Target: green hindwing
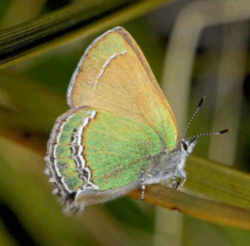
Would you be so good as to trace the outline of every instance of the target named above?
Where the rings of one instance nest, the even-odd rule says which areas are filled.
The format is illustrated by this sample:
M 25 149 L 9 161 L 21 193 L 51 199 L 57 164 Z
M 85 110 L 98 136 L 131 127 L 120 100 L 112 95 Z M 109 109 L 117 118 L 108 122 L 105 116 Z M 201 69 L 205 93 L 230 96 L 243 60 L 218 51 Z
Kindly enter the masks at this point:
M 58 119 L 53 130 L 48 145 L 47 158 L 47 164 L 51 175 L 56 182 L 55 183 L 61 194 L 75 192 L 87 188 L 91 188 L 103 191 L 110 190 L 122 187 L 137 181 L 140 177 L 142 172 L 148 168 L 151 162 L 151 157 L 160 153 L 164 148 L 162 141 L 152 128 L 142 123 L 107 112 L 100 112 L 87 107 L 82 107 L 68 111 Z
M 149 166 L 151 161 L 151 157 L 159 154 L 164 147 L 162 141 L 152 128 L 142 123 L 126 118 L 121 117 L 109 112 L 97 112 L 96 117 L 91 121 L 83 135 L 84 157 L 86 158 L 88 167 L 91 169 L 93 183 L 98 186 L 100 190 L 105 191 L 103 190 L 115 189 L 129 184 L 136 181 L 140 178 L 142 171 L 146 170 Z

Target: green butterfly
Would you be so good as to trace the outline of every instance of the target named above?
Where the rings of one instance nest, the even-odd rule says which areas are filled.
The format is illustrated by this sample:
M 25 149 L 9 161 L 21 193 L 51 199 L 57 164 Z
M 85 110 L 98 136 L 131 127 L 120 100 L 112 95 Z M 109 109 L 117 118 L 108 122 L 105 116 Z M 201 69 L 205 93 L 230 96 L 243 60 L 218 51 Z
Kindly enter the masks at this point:
M 110 200 L 127 193 L 137 187 L 141 187 L 143 200 L 146 185 L 161 183 L 169 184 L 176 188 L 182 186 L 187 176 L 184 169 L 186 160 L 195 147 L 198 136 L 188 139 L 178 140 L 178 134 L 175 117 L 148 64 L 142 52 L 135 41 L 127 31 L 119 26 L 108 31 L 92 42 L 81 59 L 72 77 L 69 87 L 67 97 L 70 110 L 58 118 L 54 126 L 48 143 L 46 160 L 47 164 L 46 172 L 50 177 L 50 181 L 55 187 L 53 192 L 58 194 L 61 198 L 66 210 L 81 210 L 87 205 L 99 203 Z

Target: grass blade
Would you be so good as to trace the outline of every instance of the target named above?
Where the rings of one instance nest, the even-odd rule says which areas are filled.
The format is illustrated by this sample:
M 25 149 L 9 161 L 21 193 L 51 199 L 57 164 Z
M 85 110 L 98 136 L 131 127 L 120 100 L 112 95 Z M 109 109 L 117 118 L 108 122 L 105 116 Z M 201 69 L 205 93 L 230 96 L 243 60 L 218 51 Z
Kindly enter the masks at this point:
M 109 0 L 104 2 L 101 0 L 95 0 L 93 1 L 89 1 L 84 4 L 77 2 L 76 3 L 35 20 L 9 29 L 3 30 L 0 35 L 0 69 L 10 65 L 11 65 L 38 54 L 80 38 L 85 38 L 112 26 L 118 25 L 131 19 L 142 15 L 153 10 L 171 0 L 146 0 L 142 1 L 120 0 Z
M 145 201 L 150 203 L 154 205 L 161 206 L 170 209 L 179 211 L 184 214 L 198 218 L 209 222 L 218 224 L 222 225 L 231 226 L 247 230 L 250 230 L 250 210 L 237 207 L 215 201 L 200 198 L 196 196 L 191 195 L 171 189 L 166 188 L 160 185 L 153 185 L 148 187 L 145 196 Z M 139 200 L 141 195 L 140 190 L 137 190 L 130 194 L 132 198 Z

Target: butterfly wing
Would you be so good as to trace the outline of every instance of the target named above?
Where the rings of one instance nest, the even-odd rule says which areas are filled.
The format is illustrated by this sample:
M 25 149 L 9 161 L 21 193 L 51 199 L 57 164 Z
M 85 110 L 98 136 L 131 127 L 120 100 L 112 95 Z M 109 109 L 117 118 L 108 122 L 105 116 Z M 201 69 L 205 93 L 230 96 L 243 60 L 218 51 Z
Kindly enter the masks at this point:
M 164 146 L 158 134 L 149 126 L 141 122 L 132 119 L 117 115 L 111 112 L 105 112 L 87 107 L 78 107 L 70 110 L 58 119 L 51 134 L 50 140 L 48 144 L 47 155 L 47 165 L 52 181 L 56 187 L 58 192 L 65 201 L 69 198 L 71 194 L 77 194 L 82 191 L 91 190 L 105 191 L 118 189 L 134 183 L 139 180 L 143 170 L 147 169 L 151 162 L 151 157 L 159 154 Z
M 83 136 L 84 155 L 93 173 L 93 182 L 102 190 L 116 189 L 134 182 L 140 178 L 142 170 L 148 168 L 153 155 L 159 154 L 163 147 L 164 146 L 159 137 L 152 128 L 147 125 L 137 121 L 108 112 L 97 112 L 96 117 L 90 124 Z
M 128 32 L 119 26 L 98 37 L 89 47 L 81 59 L 75 72 L 72 77 L 68 92 L 68 105 L 73 108 L 85 105 L 107 112 L 110 112 L 118 116 L 137 121 L 150 126 L 164 141 L 168 149 L 174 148 L 177 141 L 178 134 L 174 115 L 149 66 L 142 52 L 134 40 Z

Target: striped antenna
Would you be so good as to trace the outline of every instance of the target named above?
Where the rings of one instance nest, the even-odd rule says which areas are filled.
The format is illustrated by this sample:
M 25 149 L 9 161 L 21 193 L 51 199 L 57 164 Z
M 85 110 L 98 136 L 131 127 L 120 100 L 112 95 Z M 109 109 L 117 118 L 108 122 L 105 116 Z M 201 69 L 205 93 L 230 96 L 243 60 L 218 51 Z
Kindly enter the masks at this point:
M 202 136 L 209 136 L 216 135 L 220 135 L 230 132 L 231 129 L 224 129 L 222 130 L 213 132 L 201 133 L 195 136 L 198 138 Z
M 227 128 L 228 129 L 224 129 L 219 131 L 212 132 L 200 133 L 194 136 L 190 137 L 192 139 L 191 142 L 194 140 L 196 140 L 201 137 L 204 136 L 220 135 L 227 133 L 231 131 L 231 129 Z
M 195 118 L 197 114 L 198 114 L 201 109 L 206 97 L 204 95 L 200 100 L 195 109 L 190 120 L 188 122 L 184 132 L 184 137 L 185 137 L 190 126 L 192 122 Z

